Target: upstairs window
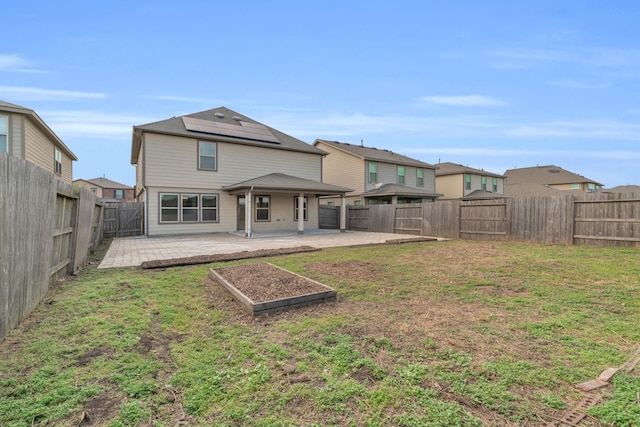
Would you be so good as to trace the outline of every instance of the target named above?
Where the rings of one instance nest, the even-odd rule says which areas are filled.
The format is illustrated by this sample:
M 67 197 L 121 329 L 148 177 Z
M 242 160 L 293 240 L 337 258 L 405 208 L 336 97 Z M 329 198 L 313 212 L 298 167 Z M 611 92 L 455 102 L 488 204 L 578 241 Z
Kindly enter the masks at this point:
M 482 176 L 481 179 L 481 189 L 485 191 L 486 191 L 487 187 L 487 178 L 486 176 Z
M 398 174 L 397 180 L 398 184 L 405 184 L 405 167 L 403 166 L 398 166 L 397 169 L 397 176 Z
M 0 152 L 8 152 L 8 117 L 6 116 L 0 116 Z
M 497 192 L 498 190 L 498 178 L 494 177 L 492 180 L 492 190 L 493 192 Z
M 124 190 L 120 189 L 116 189 L 115 191 L 114 189 L 114 198 L 117 199 L 124 199 Z
M 580 186 L 579 183 L 572 183 L 570 188 L 572 189 L 570 190 L 579 190 Z
M 465 174 L 465 190 L 471 190 L 471 178 L 472 178 L 470 174 Z
M 377 164 L 375 163 L 369 162 L 368 166 L 369 178 L 368 176 L 369 183 L 376 183 L 377 181 Z
M 419 187 L 423 187 L 424 185 L 424 170 L 419 168 L 418 170 L 417 168 L 417 174 L 416 185 Z
M 54 171 L 57 175 L 61 175 L 62 173 L 62 156 L 61 152 L 58 148 L 54 148 Z
M 198 169 L 205 170 L 210 170 L 214 171 L 217 170 L 217 143 L 200 141 L 198 143 L 199 160 L 198 161 Z

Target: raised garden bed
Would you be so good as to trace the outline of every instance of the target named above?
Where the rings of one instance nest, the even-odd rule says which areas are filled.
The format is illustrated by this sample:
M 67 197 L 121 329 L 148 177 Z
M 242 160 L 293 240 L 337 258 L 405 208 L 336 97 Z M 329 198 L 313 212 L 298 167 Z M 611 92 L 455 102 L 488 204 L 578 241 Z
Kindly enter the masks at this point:
M 286 270 L 272 264 L 264 262 L 245 265 L 235 266 L 209 270 L 209 277 L 224 286 L 249 314 L 255 316 L 275 311 L 293 309 L 323 302 L 336 301 L 337 292 L 333 289 L 316 281 Z

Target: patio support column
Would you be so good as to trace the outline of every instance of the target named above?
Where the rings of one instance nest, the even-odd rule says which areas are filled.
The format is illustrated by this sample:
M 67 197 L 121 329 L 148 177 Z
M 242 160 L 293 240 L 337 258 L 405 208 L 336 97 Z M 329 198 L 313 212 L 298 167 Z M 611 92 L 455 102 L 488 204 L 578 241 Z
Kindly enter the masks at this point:
M 298 196 L 298 207 L 297 211 L 298 219 L 298 234 L 304 234 L 304 193 L 300 192 Z
M 245 238 L 251 238 L 252 228 L 252 198 L 253 196 L 252 189 L 245 193 L 245 225 L 246 223 L 245 232 Z
M 340 232 L 346 232 L 346 213 L 347 211 L 345 194 L 341 195 L 340 214 Z

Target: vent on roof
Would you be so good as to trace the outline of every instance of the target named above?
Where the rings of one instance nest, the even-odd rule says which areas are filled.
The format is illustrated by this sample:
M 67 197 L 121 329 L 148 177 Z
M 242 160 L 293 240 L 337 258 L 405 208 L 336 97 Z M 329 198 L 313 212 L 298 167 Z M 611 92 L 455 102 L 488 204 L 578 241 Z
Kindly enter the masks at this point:
M 556 169 L 549 169 L 548 172 L 554 174 L 560 173 L 560 170 Z
M 217 118 L 221 118 L 221 119 L 225 117 L 223 113 L 217 112 L 214 114 Z
M 237 116 L 233 115 L 235 116 L 232 116 L 232 119 L 236 121 L 241 121 L 241 118 Z

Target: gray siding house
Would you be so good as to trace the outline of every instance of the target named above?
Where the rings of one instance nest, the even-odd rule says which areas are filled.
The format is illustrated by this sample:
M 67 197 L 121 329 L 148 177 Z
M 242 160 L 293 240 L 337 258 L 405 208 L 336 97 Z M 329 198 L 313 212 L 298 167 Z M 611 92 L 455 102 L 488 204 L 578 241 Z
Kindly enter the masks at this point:
M 419 203 L 432 202 L 442 195 L 435 192 L 435 166 L 386 150 L 332 141 L 317 139 L 313 145 L 329 154 L 323 159 L 323 182 L 354 189 L 346 195 L 346 203 L 355 205 Z M 338 198 L 332 197 L 323 197 L 322 204 L 338 205 L 343 202 Z
M 28 108 L 6 102 L 0 100 L 0 152 L 5 152 L 19 157 L 57 175 L 61 179 L 68 184 L 72 184 L 72 162 L 77 160 L 76 156 L 35 112 Z
M 323 183 L 321 174 L 324 151 L 224 107 L 209 110 L 133 127 L 131 163 L 136 166 L 136 199 L 145 203 L 145 232 L 148 236 L 196 233 L 244 231 L 245 236 L 251 237 L 252 232 L 279 231 L 299 231 L 319 228 L 318 196 L 331 195 L 341 197 L 351 189 Z

